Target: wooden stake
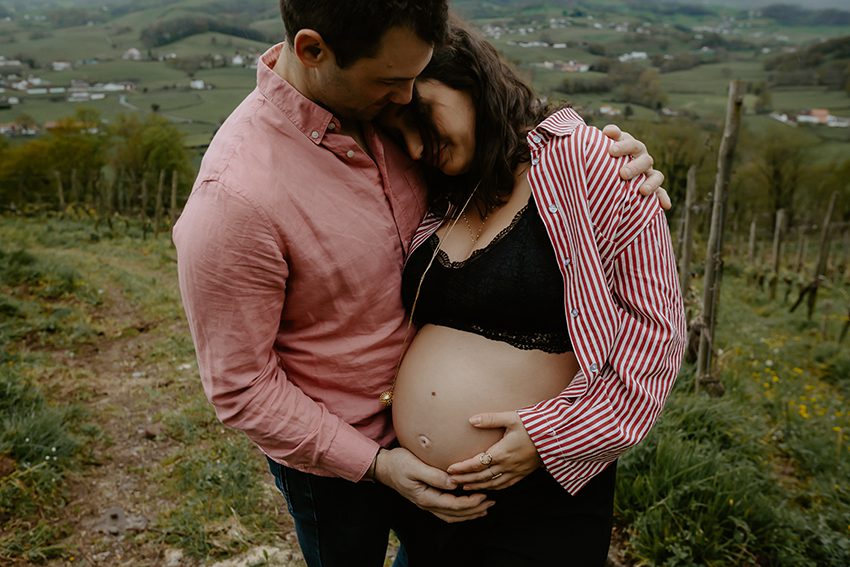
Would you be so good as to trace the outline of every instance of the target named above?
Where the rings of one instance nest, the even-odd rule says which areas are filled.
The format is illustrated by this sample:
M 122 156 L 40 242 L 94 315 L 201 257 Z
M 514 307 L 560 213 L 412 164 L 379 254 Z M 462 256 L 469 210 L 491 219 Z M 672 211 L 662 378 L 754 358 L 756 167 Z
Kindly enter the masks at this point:
M 59 209 L 63 214 L 66 208 L 64 190 L 61 176 L 58 171 L 54 171 L 54 175 L 56 179 L 57 183 L 57 190 L 59 205 Z
M 797 300 L 790 310 L 792 313 L 800 305 L 805 297 L 808 297 L 807 308 L 808 308 L 807 319 L 811 320 L 815 308 L 817 296 L 817 292 L 823 279 L 824 279 L 829 255 L 829 240 L 831 219 L 837 197 L 837 192 L 833 192 L 828 206 L 826 215 L 822 227 L 818 260 L 813 281 L 802 290 Z
M 165 171 L 161 169 L 159 177 L 155 201 L 154 222 L 154 235 L 158 236 L 160 231 L 163 212 L 163 198 L 165 179 Z
M 802 275 L 803 270 L 804 266 L 804 257 L 806 245 L 805 225 L 801 224 L 799 227 L 799 234 L 798 251 L 796 263 L 796 270 L 798 274 Z
M 752 267 L 755 261 L 756 241 L 756 235 L 757 225 L 756 220 L 754 217 L 751 223 L 750 228 L 748 248 L 748 265 Z
M 172 171 L 171 184 L 170 206 L 169 211 L 170 223 L 173 225 L 177 218 L 178 217 L 177 204 L 178 176 L 178 171 Z
M 693 234 L 691 216 L 696 193 L 696 165 L 692 165 L 688 171 L 687 178 L 686 199 L 684 211 L 682 237 L 683 237 L 681 258 L 680 261 L 680 280 L 682 292 L 686 297 L 689 290 L 692 252 L 693 248 Z
M 703 300 L 703 315 L 705 326 L 701 334 L 698 352 L 695 388 L 698 392 L 701 385 L 715 384 L 714 392 L 722 393 L 722 383 L 712 376 L 712 363 L 720 286 L 722 275 L 722 249 L 726 198 L 731 174 L 731 169 L 740 129 L 743 94 L 739 80 L 730 83 L 725 126 L 718 157 L 711 224 L 707 248 Z
M 786 214 L 784 209 L 779 209 L 776 214 L 775 231 L 772 252 L 772 273 L 770 281 L 770 292 L 769 296 L 771 300 L 775 300 L 779 278 L 781 250 L 781 238 L 784 228 Z

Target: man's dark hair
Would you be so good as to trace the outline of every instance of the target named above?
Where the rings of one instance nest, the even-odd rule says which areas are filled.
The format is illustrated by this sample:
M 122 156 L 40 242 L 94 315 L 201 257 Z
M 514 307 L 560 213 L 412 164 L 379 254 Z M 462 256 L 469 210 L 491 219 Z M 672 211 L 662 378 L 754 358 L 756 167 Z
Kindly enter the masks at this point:
M 344 69 L 361 58 L 374 56 L 386 31 L 397 26 L 410 28 L 421 40 L 436 46 L 442 44 L 446 37 L 448 26 L 448 0 L 280 0 L 281 15 L 285 26 L 287 41 L 292 45 L 296 34 L 303 29 L 312 29 L 319 33 L 335 55 L 337 64 Z

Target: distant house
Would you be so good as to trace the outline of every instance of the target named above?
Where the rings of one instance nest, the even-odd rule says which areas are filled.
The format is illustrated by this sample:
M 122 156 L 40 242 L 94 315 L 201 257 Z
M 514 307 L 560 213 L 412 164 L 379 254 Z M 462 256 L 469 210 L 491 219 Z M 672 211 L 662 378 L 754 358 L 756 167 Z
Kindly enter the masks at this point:
M 231 64 L 234 66 L 244 66 L 245 62 L 245 60 L 243 56 L 238 54 L 232 58 Z
M 622 111 L 618 109 L 608 105 L 599 107 L 599 114 L 606 116 L 618 116 L 622 114 Z
M 27 94 L 32 95 L 43 95 L 48 94 L 48 90 L 47 88 L 43 88 L 39 87 L 41 88 L 30 88 L 26 90 Z
M 560 66 L 560 70 L 566 72 L 588 72 L 590 68 L 590 65 L 576 62 L 571 60 L 570 62 L 564 63 Z
M 13 123 L 8 123 L 6 124 L 0 124 L 0 135 L 13 136 L 33 136 L 38 134 L 38 127 L 27 127 Z
M 619 62 L 624 62 L 638 60 L 647 60 L 649 55 L 645 52 L 634 51 L 629 53 L 624 54 L 618 57 Z
M 142 54 L 140 50 L 133 47 L 126 50 L 122 57 L 123 60 L 134 61 L 140 61 L 142 58 Z
M 52 64 L 53 71 L 58 72 L 64 71 L 72 69 L 72 64 L 68 61 L 53 61 Z
M 123 83 L 114 83 L 110 82 L 105 84 L 98 84 L 93 87 L 95 91 L 108 92 L 123 92 L 127 90 L 127 84 Z
M 0 67 L 7 67 L 14 68 L 21 67 L 22 63 L 20 60 L 8 59 L 0 55 Z
M 190 81 L 190 89 L 197 90 L 205 90 L 206 88 L 206 84 L 204 80 L 197 79 Z
M 64 87 L 50 87 L 49 90 L 49 94 L 63 94 L 68 90 Z
M 72 103 L 89 102 L 91 99 L 91 94 L 88 92 L 71 92 L 67 100 L 67 101 Z
M 821 124 L 827 124 L 829 120 L 830 116 L 828 109 L 816 108 L 810 110 L 810 115 L 816 118 L 817 122 Z

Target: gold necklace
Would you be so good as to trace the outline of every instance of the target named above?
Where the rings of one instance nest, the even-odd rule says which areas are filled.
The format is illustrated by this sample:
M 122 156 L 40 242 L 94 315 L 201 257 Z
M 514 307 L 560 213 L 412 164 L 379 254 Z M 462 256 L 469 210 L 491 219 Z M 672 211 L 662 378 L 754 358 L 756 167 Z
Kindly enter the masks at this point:
M 472 240 L 473 246 L 479 240 L 483 232 L 486 221 L 489 216 L 489 208 L 487 213 L 481 220 L 481 224 L 476 232 L 474 231 L 471 224 L 465 211 L 461 215 L 464 222 L 467 230 Z

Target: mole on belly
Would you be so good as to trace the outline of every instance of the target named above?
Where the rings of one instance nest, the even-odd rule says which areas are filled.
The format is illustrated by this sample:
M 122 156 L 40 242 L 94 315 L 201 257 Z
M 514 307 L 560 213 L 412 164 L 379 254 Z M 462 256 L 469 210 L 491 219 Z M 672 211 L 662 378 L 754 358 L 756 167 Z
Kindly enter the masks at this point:
M 435 397 L 436 396 L 436 392 L 434 391 L 432 391 L 431 394 L 432 397 Z
M 427 437 L 424 435 L 418 435 L 418 440 L 420 444 L 423 448 L 429 448 L 431 445 L 431 440 Z

